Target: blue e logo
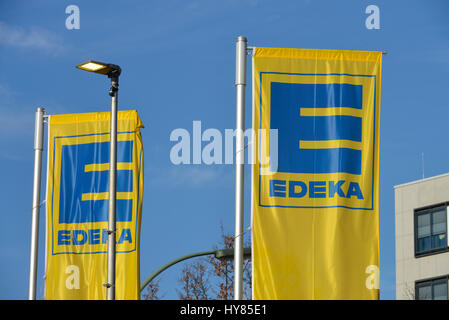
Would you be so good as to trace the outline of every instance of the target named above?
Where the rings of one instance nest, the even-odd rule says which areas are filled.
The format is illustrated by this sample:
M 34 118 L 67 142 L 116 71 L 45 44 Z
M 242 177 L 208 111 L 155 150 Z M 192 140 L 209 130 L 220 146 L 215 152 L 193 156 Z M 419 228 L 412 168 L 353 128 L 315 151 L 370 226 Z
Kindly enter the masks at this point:
M 72 223 L 99 222 L 108 220 L 108 201 L 109 195 L 108 191 L 109 179 L 109 142 L 68 145 L 63 145 L 61 153 L 61 175 L 60 186 L 59 223 Z M 132 202 L 133 180 L 132 168 L 133 152 L 133 141 L 118 141 L 117 148 L 117 221 L 132 221 Z
M 341 172 L 360 175 L 361 171 L 362 147 L 362 85 L 356 85 L 340 83 L 315 84 L 285 83 L 271 82 L 271 129 L 278 129 L 278 165 L 276 172 L 301 173 L 337 173 Z

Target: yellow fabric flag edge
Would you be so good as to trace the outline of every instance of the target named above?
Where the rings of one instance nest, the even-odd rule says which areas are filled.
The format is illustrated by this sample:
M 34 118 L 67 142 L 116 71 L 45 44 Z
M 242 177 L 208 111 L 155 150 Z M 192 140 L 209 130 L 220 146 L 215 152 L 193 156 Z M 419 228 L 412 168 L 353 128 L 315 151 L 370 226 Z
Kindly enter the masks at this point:
M 276 48 L 266 47 L 256 47 L 253 54 L 253 58 L 257 57 L 274 58 L 299 58 L 315 60 L 336 60 L 353 61 L 376 62 L 381 63 L 382 57 L 382 51 L 343 50 L 319 49 Z

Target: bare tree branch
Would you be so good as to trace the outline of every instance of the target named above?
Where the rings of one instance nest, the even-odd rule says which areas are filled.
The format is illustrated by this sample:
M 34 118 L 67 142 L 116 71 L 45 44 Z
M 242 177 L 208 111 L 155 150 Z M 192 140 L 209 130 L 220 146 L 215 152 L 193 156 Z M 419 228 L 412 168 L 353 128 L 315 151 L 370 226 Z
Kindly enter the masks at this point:
M 210 256 L 195 262 L 187 263 L 182 271 L 179 281 L 182 285 L 181 291 L 178 290 L 180 299 L 187 300 L 213 299 L 222 300 L 229 300 L 233 299 L 234 282 L 234 260 L 230 259 L 226 260 L 222 259 L 217 259 L 213 256 Z M 245 259 L 243 269 L 243 299 L 252 299 L 252 266 L 251 259 Z M 230 249 L 234 248 L 234 237 L 224 232 L 223 223 L 220 225 L 221 239 L 213 248 L 214 250 L 225 249 Z M 245 242 L 245 246 L 249 247 L 251 243 L 250 237 Z
M 143 296 L 144 300 L 160 300 L 160 298 L 158 294 L 159 290 L 159 284 L 160 280 L 156 280 L 158 281 L 152 281 L 148 284 L 147 289 L 147 293 L 144 293 Z

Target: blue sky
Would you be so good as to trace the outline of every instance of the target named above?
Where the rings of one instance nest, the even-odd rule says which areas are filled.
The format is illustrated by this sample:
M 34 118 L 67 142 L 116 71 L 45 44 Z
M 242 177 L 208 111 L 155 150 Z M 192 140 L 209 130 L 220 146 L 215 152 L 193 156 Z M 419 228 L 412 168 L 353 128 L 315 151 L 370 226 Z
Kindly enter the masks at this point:
M 141 245 L 141 280 L 169 261 L 192 252 L 208 250 L 220 240 L 220 222 L 227 233 L 234 233 L 234 169 L 232 165 L 173 165 L 170 161 L 170 133 L 177 128 L 184 128 L 191 132 L 193 120 L 201 120 L 203 128 L 216 128 L 222 132 L 235 126 L 235 39 L 241 35 L 247 36 L 250 46 L 332 49 L 385 50 L 382 79 L 380 147 L 380 213 L 381 299 L 395 299 L 394 185 L 422 178 L 423 170 L 421 156 L 424 152 L 426 177 L 449 172 L 449 156 L 447 122 L 449 111 L 447 92 L 449 85 L 449 1 L 333 1 L 329 0 L 280 1 L 244 0 L 234 1 L 39 1 L 0 1 L 0 204 L 0 299 L 27 299 L 28 282 L 32 189 L 34 116 L 35 108 L 42 105 L 49 114 L 108 111 L 110 102 L 107 92 L 110 87 L 106 78 L 74 69 L 81 62 L 91 59 L 119 64 L 123 70 L 120 80 L 119 109 L 137 109 L 145 127 L 142 132 L 145 152 L 145 177 Z M 168 270 L 161 275 L 161 291 L 165 299 L 177 299 L 177 281 L 182 264 Z M 37 296 L 42 299 L 43 290 L 45 215 L 41 210 L 41 220 Z M 367 30 L 365 8 L 372 3 L 380 8 L 380 30 Z M 80 8 L 80 30 L 67 30 L 65 8 L 72 4 Z M 250 174 L 247 165 L 245 192 L 245 229 L 250 223 Z M 251 100 L 246 101 L 246 127 L 251 127 Z M 251 80 L 249 76 L 247 96 L 250 97 Z

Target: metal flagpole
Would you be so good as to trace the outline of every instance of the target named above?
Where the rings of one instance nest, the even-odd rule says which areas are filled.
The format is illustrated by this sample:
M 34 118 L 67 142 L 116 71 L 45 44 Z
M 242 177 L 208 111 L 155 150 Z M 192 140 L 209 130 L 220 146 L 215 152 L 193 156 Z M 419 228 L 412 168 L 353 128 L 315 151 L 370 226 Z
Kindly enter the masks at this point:
M 245 117 L 245 99 L 246 77 L 246 57 L 247 41 L 246 37 L 238 36 L 236 44 L 236 78 L 235 82 L 236 88 L 236 138 L 235 171 L 235 237 L 234 260 L 234 300 L 242 300 L 243 268 L 243 236 L 244 214 L 244 139 Z
M 29 300 L 36 300 L 36 279 L 37 275 L 38 253 L 39 224 L 40 206 L 41 176 L 44 130 L 44 118 L 45 110 L 41 107 L 36 108 L 35 121 L 34 148 L 34 167 L 33 186 L 32 209 L 31 243 L 30 254 L 29 292 Z
M 113 73 L 109 76 L 111 79 L 111 88 L 109 93 L 111 97 L 111 112 L 110 135 L 110 152 L 109 175 L 109 203 L 108 226 L 108 236 L 107 259 L 107 282 L 106 286 L 107 290 L 107 300 L 115 300 L 116 264 L 116 181 L 117 159 L 117 107 L 118 85 L 118 75 Z

